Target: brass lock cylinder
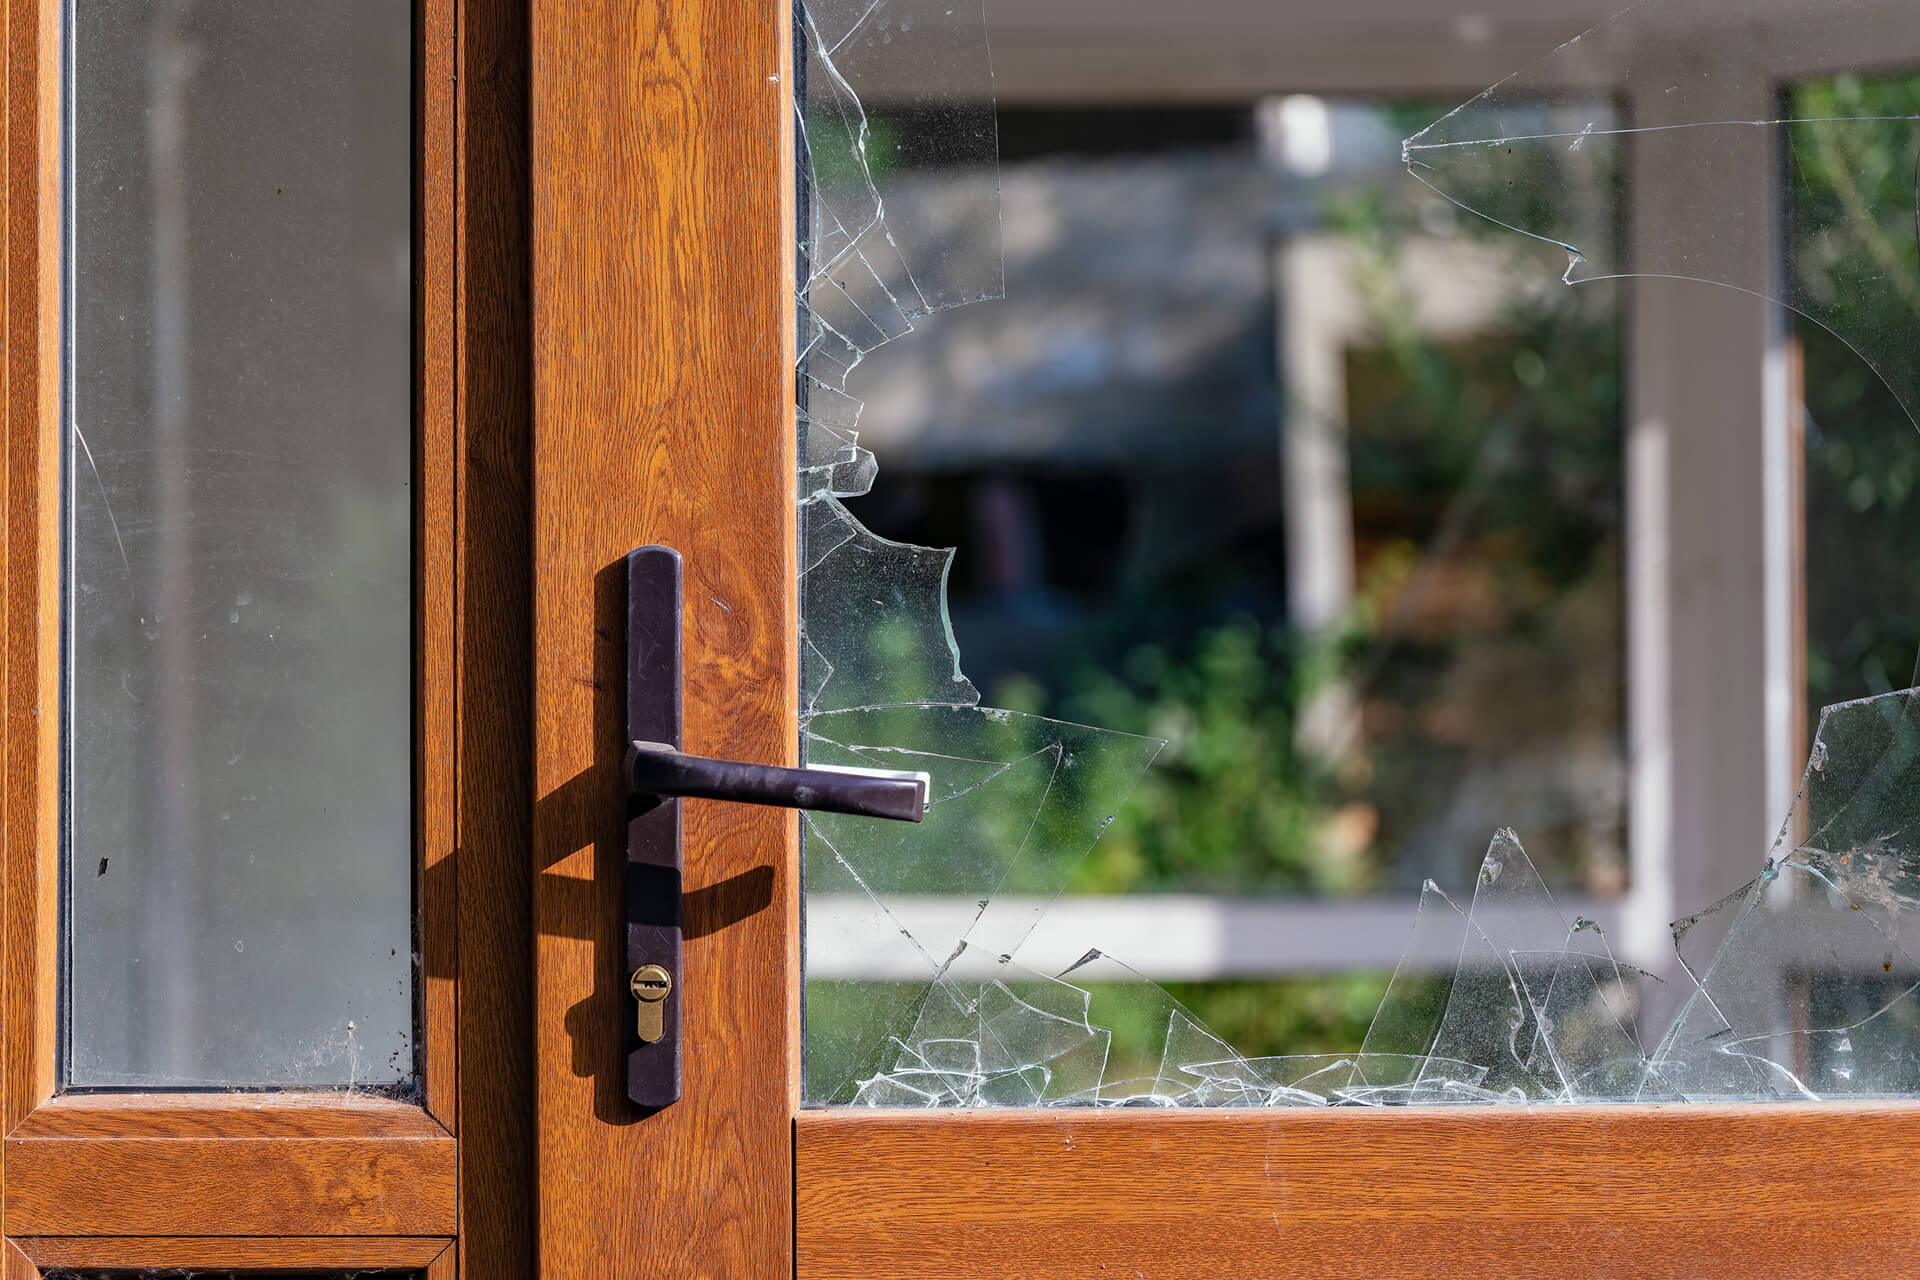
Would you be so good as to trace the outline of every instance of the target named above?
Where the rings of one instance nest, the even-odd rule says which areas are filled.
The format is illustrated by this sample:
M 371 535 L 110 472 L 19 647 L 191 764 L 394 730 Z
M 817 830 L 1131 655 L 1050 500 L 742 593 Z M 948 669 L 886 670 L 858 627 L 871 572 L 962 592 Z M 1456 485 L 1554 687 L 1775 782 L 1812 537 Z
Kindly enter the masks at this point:
M 667 969 L 657 964 L 648 964 L 636 969 L 630 979 L 630 991 L 637 1003 L 637 1034 L 642 1045 L 658 1042 L 665 1034 L 665 1001 L 671 993 L 673 984 L 671 975 Z

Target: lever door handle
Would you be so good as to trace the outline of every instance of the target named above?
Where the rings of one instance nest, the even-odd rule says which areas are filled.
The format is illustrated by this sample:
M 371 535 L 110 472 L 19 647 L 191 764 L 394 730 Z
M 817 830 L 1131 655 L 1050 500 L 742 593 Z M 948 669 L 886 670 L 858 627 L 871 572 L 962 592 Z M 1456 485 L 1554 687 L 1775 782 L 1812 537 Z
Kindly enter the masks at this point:
M 682 848 L 679 798 L 692 797 L 919 822 L 926 812 L 931 785 L 928 774 L 828 766 L 792 768 L 710 758 L 682 752 L 682 560 L 671 548 L 653 546 L 637 549 L 627 557 L 626 789 L 628 794 L 628 853 L 625 894 L 628 987 L 633 1001 L 620 1017 L 627 1045 L 627 1094 L 634 1103 L 657 1110 L 680 1098 L 682 1001 L 681 938 Z
M 628 746 L 627 769 L 630 791 L 637 796 L 702 798 L 916 822 L 924 819 L 931 779 L 927 773 L 832 766 L 784 767 L 723 760 L 684 753 L 664 743 L 634 741 Z

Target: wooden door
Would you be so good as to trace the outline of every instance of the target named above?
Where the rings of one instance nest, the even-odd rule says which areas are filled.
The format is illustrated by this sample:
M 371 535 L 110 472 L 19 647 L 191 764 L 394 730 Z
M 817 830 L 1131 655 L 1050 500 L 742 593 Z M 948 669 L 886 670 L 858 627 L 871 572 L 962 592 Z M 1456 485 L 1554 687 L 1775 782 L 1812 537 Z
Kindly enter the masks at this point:
M 684 556 L 684 748 L 696 754 L 790 765 L 797 745 L 791 139 L 786 0 L 687 0 L 658 4 L 565 1 L 533 6 L 535 835 L 533 848 L 541 1276 L 773 1276 L 791 1267 L 791 1120 L 798 1102 L 798 831 L 792 813 L 716 803 L 684 806 L 683 1099 L 644 1117 L 625 1100 L 626 1034 L 632 1015 L 618 887 L 626 856 L 622 759 L 625 556 L 640 545 L 665 544 Z
M 403 1089 L 70 1088 L 64 1056 L 63 712 L 64 512 L 69 445 L 62 371 L 70 348 L 63 294 L 71 220 L 84 227 L 94 211 L 65 205 L 69 133 L 128 124 L 85 109 L 67 75 L 68 19 L 105 25 L 128 15 L 43 0 L 6 5 L 6 651 L 4 923 L 4 1227 L 7 1275 L 116 1271 L 532 1275 L 531 958 L 525 854 L 531 823 L 528 680 L 530 395 L 527 313 L 526 9 L 511 2 L 440 0 L 359 15 L 382 29 L 400 69 L 379 200 L 401 220 L 396 301 L 404 335 L 382 361 L 399 372 L 395 419 L 412 427 L 398 466 L 411 472 L 412 512 L 396 572 L 413 580 L 411 638 L 380 663 L 412 675 L 410 750 L 402 746 L 399 788 L 412 793 L 412 866 L 414 926 L 412 1061 L 394 1058 Z M 130 16 L 162 22 L 228 85 L 253 84 L 247 59 L 301 82 L 310 49 L 279 50 L 254 15 L 232 6 L 177 5 Z M 354 104 L 321 83 L 339 113 L 311 120 L 311 136 L 328 139 Z M 243 112 L 207 132 L 223 147 L 256 126 Z M 252 194 L 324 202 L 335 194 L 309 187 Z M 141 530 L 126 529 L 127 578 L 141 562 Z M 272 156 L 242 166 L 255 179 L 273 170 Z M 389 855 L 406 864 L 404 834 Z M 248 217 L 280 217 L 268 203 Z
M 536 452 L 536 893 L 541 1275 L 864 1277 L 1623 1275 L 1788 1275 L 1906 1269 L 1920 1187 L 1906 1171 L 1920 1116 L 1909 1104 L 1323 1112 L 1029 1111 L 908 1113 L 800 1107 L 795 822 L 790 815 L 696 801 L 687 804 L 686 1094 L 668 1110 L 644 1116 L 621 1103 L 617 1025 L 627 1011 L 612 883 L 622 853 L 613 749 L 619 561 L 632 547 L 659 541 L 685 553 L 688 749 L 779 764 L 794 761 L 796 661 L 793 501 L 791 40 L 787 0 L 688 0 L 655 6 L 538 0 L 533 20 Z
M 787 0 L 422 1 L 415 18 L 413 751 L 420 1044 L 417 1095 L 62 1090 L 58 1070 L 62 933 L 62 670 L 63 369 L 62 14 L 56 0 L 10 0 L 7 10 L 6 674 L 4 1223 L 11 1276 L 58 1270 L 417 1271 L 446 1276 L 1119 1276 L 1901 1273 L 1913 1239 L 1915 1110 L 1905 1106 L 1291 1113 L 1008 1112 L 977 1114 L 807 1110 L 800 1106 L 798 828 L 791 814 L 695 801 L 686 805 L 686 1079 L 682 1101 L 649 1115 L 626 1104 L 621 1075 L 629 1003 L 620 944 L 622 564 L 634 546 L 664 542 L 686 557 L 686 747 L 716 756 L 793 763 L 799 686 L 794 512 L 792 32 Z

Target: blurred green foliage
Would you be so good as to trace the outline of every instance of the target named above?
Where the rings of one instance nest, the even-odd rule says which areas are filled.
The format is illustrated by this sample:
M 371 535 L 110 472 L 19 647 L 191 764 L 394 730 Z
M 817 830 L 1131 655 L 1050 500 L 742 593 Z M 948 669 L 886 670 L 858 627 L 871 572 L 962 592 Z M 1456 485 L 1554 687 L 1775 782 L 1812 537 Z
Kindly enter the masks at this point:
M 1014 682 L 996 691 L 1022 703 L 1039 703 L 1063 718 L 1160 738 L 1168 744 L 1074 878 L 1073 891 L 1118 892 L 1155 889 L 1187 891 L 1339 891 L 1337 869 L 1311 856 L 1313 830 L 1325 815 L 1326 783 L 1295 745 L 1295 726 L 1302 697 L 1324 682 L 1331 655 L 1312 654 L 1295 633 L 1282 625 L 1241 618 L 1196 633 L 1176 650 L 1150 644 L 1133 647 L 1113 662 L 1097 651 L 1074 668 L 1061 695 L 1051 699 L 1032 681 Z
M 1869 77 L 1846 75 L 1793 88 L 1788 164 L 1794 285 L 1799 303 L 1833 326 L 1796 314 L 1794 329 L 1804 352 L 1807 654 L 1809 723 L 1822 705 L 1912 684 L 1920 645 L 1920 508 L 1920 431 L 1881 373 L 1910 397 L 1920 385 L 1920 361 L 1912 337 L 1920 304 L 1920 261 L 1916 261 L 1916 152 L 1920 145 L 1920 75 Z
M 1349 973 L 1339 974 L 1167 984 L 1167 991 L 1196 1015 L 1211 1030 L 1245 1056 L 1357 1052 L 1388 985 L 1389 973 Z

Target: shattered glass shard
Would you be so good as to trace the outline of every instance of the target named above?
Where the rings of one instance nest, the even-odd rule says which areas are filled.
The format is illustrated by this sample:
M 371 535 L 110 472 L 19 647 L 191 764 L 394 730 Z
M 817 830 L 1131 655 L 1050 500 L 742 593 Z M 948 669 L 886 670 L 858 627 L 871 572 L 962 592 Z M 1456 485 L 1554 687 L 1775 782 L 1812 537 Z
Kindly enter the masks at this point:
M 835 498 L 822 496 L 801 508 L 807 563 L 801 578 L 803 631 L 814 666 L 803 678 L 815 696 L 804 710 L 811 714 L 884 706 L 973 705 L 979 693 L 960 671 L 958 650 L 946 612 L 945 593 L 953 552 L 892 542 L 868 532 Z
M 827 387 L 844 391 L 845 376 L 867 351 L 912 330 L 912 320 L 954 306 L 1000 296 L 1002 288 L 994 100 L 983 10 L 978 0 L 828 0 L 804 5 L 802 88 L 796 95 L 796 134 L 807 178 L 803 256 L 801 344 L 806 375 Z M 904 176 L 936 159 L 945 175 L 937 198 Z M 866 100 L 885 101 L 885 112 L 868 113 Z
M 1788 862 L 1757 879 L 1741 899 L 1728 936 L 1654 1055 L 1653 1066 L 1684 1098 L 1694 1101 L 1778 1096 L 1807 1098 L 1912 1092 L 1917 1080 L 1910 1032 L 1917 1012 L 1913 1004 L 1920 967 L 1858 907 L 1814 870 Z M 1815 1020 L 1816 1006 L 1829 1016 Z
M 1767 1096 L 1814 1097 L 1908 1093 L 1920 1087 L 1912 1037 L 1920 1022 L 1914 991 L 1920 969 L 1900 942 L 1920 893 L 1911 845 L 1915 814 L 1920 808 L 1920 737 L 1913 718 L 1918 691 L 1906 690 L 1824 709 L 1803 783 L 1766 869 L 1743 889 L 1675 927 L 1676 941 L 1699 983 L 1655 1053 L 1654 1067 L 1688 1099 Z M 1710 960 L 1699 964 L 1705 945 L 1687 946 L 1708 919 L 1716 926 Z
M 1409 1100 L 1437 1038 L 1447 1009 L 1455 973 L 1461 965 L 1468 935 L 1467 917 L 1438 886 L 1429 880 L 1424 886 L 1411 935 L 1365 1037 L 1345 1087 L 1366 1091 L 1365 1098 L 1377 1102 Z M 1458 1080 L 1457 1063 L 1434 1061 L 1434 1068 L 1440 1080 Z M 1480 1067 L 1469 1083 L 1478 1085 L 1487 1072 Z
M 813 1079 L 809 1096 L 872 1106 L 1292 1106 L 1816 1098 L 1920 1092 L 1920 967 L 1893 936 L 1913 898 L 1900 857 L 1920 764 L 1908 733 L 1913 690 L 1828 709 L 1795 817 L 1819 834 L 1872 832 L 1882 852 L 1864 862 L 1811 840 L 1710 910 L 1674 926 L 1678 945 L 1697 984 L 1650 1056 L 1637 1040 L 1638 987 L 1656 978 L 1618 962 L 1595 923 L 1561 916 L 1514 832 L 1495 833 L 1466 913 L 1429 883 L 1407 949 L 1358 1054 L 1243 1057 L 1163 989 L 1097 950 L 1053 978 L 1023 969 L 1016 954 L 1034 915 L 997 919 L 993 901 L 1060 884 L 1104 824 L 1079 816 L 1118 803 L 1153 753 L 1139 740 L 972 708 L 899 708 L 937 716 L 923 732 L 951 744 L 954 715 L 1006 728 L 999 752 L 961 756 L 822 740 L 854 759 L 928 769 L 936 775 L 936 799 L 955 819 L 927 848 L 909 848 L 888 828 L 814 815 L 808 875 L 816 883 L 870 895 L 874 937 L 913 949 L 928 979 L 890 1002 L 878 1002 L 833 1058 L 862 1065 L 839 1080 Z M 958 888 L 979 893 L 979 914 L 956 936 L 913 938 L 892 924 L 889 899 Z M 1110 753 L 1091 791 L 1057 777 L 1068 739 L 1076 754 Z M 1825 867 L 1836 867 L 1864 892 L 1852 894 Z M 1018 832 L 995 829 L 1007 814 Z
M 1822 713 L 1795 808 L 1776 845 L 1776 855 L 1798 843 L 1789 857 L 1816 873 L 1897 942 L 1913 937 L 1915 909 L 1920 907 L 1920 765 L 1920 703 L 1912 690 L 1827 707 Z
M 862 495 L 870 489 L 877 471 L 874 455 L 857 444 L 857 431 L 831 425 L 819 413 L 820 392 L 814 394 L 814 415 L 807 424 L 805 456 L 801 460 L 800 491 L 803 502 L 823 498 L 842 498 Z
M 1512 831 L 1497 832 L 1478 871 L 1474 900 L 1468 914 L 1466 940 L 1431 1053 L 1443 1059 L 1472 1062 L 1487 1067 L 1484 1085 L 1489 1091 L 1523 1100 L 1551 1100 L 1565 1091 L 1547 1046 L 1548 1028 L 1541 1025 L 1523 984 L 1530 978 L 1540 984 L 1557 945 L 1569 932 Z M 1415 1084 L 1412 1101 L 1440 1100 L 1433 1095 L 1441 1083 L 1425 1070 Z
M 811 762 L 925 771 L 933 778 L 927 817 L 921 824 L 880 823 L 828 814 L 807 815 L 806 870 L 809 893 L 837 893 L 867 905 L 865 912 L 840 917 L 838 927 L 858 933 L 863 954 L 899 956 L 888 972 L 920 972 L 929 983 L 992 972 L 1018 950 L 1047 904 L 1060 893 L 1162 744 L 1157 741 L 1010 712 L 967 706 L 896 705 L 817 714 L 808 719 L 808 755 Z M 911 936 L 896 923 L 901 904 L 934 893 L 976 901 L 978 910 L 948 933 Z M 870 1015 L 838 1026 L 817 1060 L 852 1066 L 868 1061 L 878 1040 L 895 1025 Z M 898 987 L 871 997 L 903 1017 L 907 1009 L 925 1009 L 925 993 Z M 845 1083 L 815 1075 L 813 1084 L 831 1096 Z

